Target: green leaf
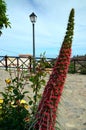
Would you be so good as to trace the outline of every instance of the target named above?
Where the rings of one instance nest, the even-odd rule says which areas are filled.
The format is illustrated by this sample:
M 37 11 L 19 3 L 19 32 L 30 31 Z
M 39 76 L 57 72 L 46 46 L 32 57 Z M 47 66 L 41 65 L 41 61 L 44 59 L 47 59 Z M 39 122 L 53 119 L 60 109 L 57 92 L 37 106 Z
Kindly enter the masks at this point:
M 40 94 L 37 95 L 38 99 L 39 99 L 43 96 Z
M 18 99 L 22 100 L 24 97 L 24 95 L 23 94 L 19 94 L 18 97 Z
M 14 89 L 13 92 L 15 95 L 18 95 L 19 93 L 17 89 Z
M 7 98 L 7 94 L 3 93 L 5 92 L 0 92 L 4 98 Z
M 28 79 L 32 82 L 34 82 L 34 77 L 32 76 Z
M 46 83 L 44 79 L 43 79 L 40 81 L 41 85 L 45 85 L 45 83 Z
M 37 95 L 35 95 L 34 98 L 35 102 L 37 98 Z
M 18 81 L 18 77 L 17 77 L 12 80 L 13 83 Z
M 33 101 L 31 101 L 33 100 L 29 101 L 29 105 L 32 105 Z
M 25 94 L 30 93 L 28 91 L 24 91 L 23 94 Z

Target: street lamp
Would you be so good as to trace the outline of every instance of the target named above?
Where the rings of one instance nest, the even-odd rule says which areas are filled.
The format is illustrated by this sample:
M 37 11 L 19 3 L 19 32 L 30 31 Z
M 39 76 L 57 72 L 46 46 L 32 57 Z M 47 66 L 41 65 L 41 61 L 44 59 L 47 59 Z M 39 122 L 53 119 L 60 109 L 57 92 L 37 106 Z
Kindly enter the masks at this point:
M 33 11 L 31 15 L 29 15 L 29 16 L 32 23 L 33 33 L 33 71 L 35 74 L 35 24 L 37 17 Z

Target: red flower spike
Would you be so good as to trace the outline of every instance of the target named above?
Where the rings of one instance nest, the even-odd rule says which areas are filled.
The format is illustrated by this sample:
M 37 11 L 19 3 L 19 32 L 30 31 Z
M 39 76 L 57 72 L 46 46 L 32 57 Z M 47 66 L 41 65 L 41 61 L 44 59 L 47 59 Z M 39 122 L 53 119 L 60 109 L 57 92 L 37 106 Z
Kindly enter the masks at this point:
M 59 56 L 56 60 L 56 62 L 52 71 L 52 74 L 50 76 L 49 81 L 48 81 L 44 91 L 43 94 L 42 98 L 39 104 L 38 110 L 36 114 L 36 119 L 38 120 L 35 125 L 34 128 L 37 130 L 55 130 L 56 113 L 61 96 L 63 90 L 66 77 L 67 74 L 70 61 L 71 51 L 72 39 L 73 35 L 74 17 L 74 9 L 72 9 L 70 13 L 68 25 L 66 35 L 63 42 L 59 55 Z M 70 32 L 71 30 L 71 34 Z

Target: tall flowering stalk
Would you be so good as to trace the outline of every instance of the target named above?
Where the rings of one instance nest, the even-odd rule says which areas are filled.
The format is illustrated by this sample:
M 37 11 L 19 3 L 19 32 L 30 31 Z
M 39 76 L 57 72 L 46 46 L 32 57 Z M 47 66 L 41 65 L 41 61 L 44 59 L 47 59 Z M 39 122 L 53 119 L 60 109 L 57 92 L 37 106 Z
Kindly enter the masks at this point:
M 35 124 L 34 128 L 37 130 L 55 130 L 56 114 L 56 110 L 57 112 L 58 105 L 60 101 L 61 96 L 65 81 L 68 70 L 68 69 L 70 62 L 71 50 L 73 34 L 74 26 L 74 9 L 72 9 L 69 16 L 69 20 L 68 22 L 66 34 L 64 38 L 62 46 L 60 50 L 60 52 L 55 64 L 52 72 L 43 93 L 43 95 L 38 107 L 38 112 L 37 110 L 36 116 L 37 122 Z

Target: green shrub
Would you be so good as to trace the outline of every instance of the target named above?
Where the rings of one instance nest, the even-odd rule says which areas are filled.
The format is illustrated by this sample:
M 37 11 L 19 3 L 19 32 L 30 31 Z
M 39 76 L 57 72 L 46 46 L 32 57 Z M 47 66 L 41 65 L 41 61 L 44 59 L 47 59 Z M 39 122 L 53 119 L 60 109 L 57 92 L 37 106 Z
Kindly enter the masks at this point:
M 68 72 L 72 74 L 76 73 L 76 70 L 74 68 L 74 63 L 72 61 L 69 66 L 69 68 Z
M 86 64 L 84 64 L 80 69 L 80 74 L 86 74 Z
M 2 95 L 2 99 L 0 99 L 0 130 L 27 130 L 27 126 L 30 125 L 28 126 L 32 125 L 33 119 L 34 121 L 34 116 L 35 116 L 38 104 L 39 101 L 41 97 L 40 90 L 45 84 L 45 78 L 46 74 L 44 61 L 46 61 L 45 57 L 41 55 L 41 59 L 40 59 L 39 63 L 36 63 L 35 68 L 36 68 L 36 72 L 34 74 L 33 72 L 28 75 L 28 77 L 26 76 L 28 72 L 29 71 L 25 71 L 22 67 L 22 70 L 18 68 L 18 69 L 14 71 L 15 75 L 15 77 L 13 77 L 11 69 L 9 70 L 10 78 L 5 80 L 6 84 L 6 86 L 4 92 L 0 92 Z M 31 98 L 29 95 L 29 90 L 27 91 L 25 91 L 25 87 L 29 81 L 29 85 L 30 84 L 28 89 L 32 88 L 33 94 Z M 28 98 L 28 102 L 25 101 L 26 96 Z

